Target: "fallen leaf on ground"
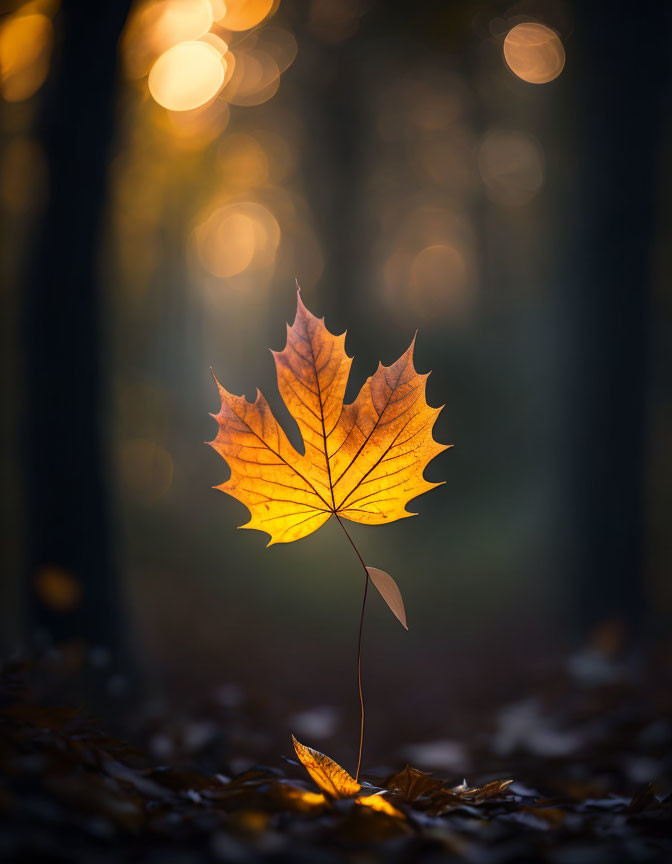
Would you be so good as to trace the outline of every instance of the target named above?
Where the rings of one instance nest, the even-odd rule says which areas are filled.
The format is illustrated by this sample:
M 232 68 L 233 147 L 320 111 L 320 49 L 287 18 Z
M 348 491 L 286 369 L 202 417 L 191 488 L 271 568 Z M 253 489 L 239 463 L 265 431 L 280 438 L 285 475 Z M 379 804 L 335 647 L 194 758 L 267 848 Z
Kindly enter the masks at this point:
M 297 756 L 315 783 L 328 795 L 332 798 L 338 799 L 354 797 L 361 789 L 360 784 L 354 780 L 349 773 L 329 757 L 319 751 L 302 744 L 292 735 L 295 751 Z
M 488 799 L 496 798 L 505 794 L 514 781 L 511 779 L 493 781 L 477 787 L 469 787 L 464 783 L 451 789 L 446 789 L 436 797 L 441 797 L 446 805 L 457 804 L 464 802 L 477 805 Z
M 355 803 L 362 806 L 367 807 L 377 812 L 383 813 L 397 819 L 406 819 L 405 815 L 388 801 L 379 793 L 375 793 L 367 796 L 361 796 L 355 799 Z
M 405 802 L 411 803 L 423 796 L 437 791 L 445 786 L 443 782 L 434 778 L 429 774 L 414 768 L 407 764 L 403 770 L 396 773 L 387 778 L 384 782 L 385 787 L 396 794 Z
M 328 803 L 324 794 L 313 792 L 285 782 L 276 782 L 270 786 L 269 792 L 274 801 L 295 812 L 307 813 L 323 807 Z

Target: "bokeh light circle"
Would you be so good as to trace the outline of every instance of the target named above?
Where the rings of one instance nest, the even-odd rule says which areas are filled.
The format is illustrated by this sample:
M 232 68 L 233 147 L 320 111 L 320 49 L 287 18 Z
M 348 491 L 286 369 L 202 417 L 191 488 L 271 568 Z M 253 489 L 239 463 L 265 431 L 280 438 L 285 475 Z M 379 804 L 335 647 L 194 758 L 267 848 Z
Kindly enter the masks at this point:
M 513 27 L 505 37 L 503 48 L 504 57 L 508 66 L 515 75 L 528 83 L 539 84 L 547 83 L 558 77 L 564 68 L 565 60 L 565 50 L 559 37 L 551 28 L 536 22 L 524 22 Z
M 255 202 L 246 201 L 229 204 L 216 208 L 195 228 L 194 235 L 197 254 L 202 266 L 215 277 L 224 279 L 236 276 L 248 270 L 262 269 L 273 265 L 280 238 L 280 230 L 277 220 L 267 208 Z
M 208 224 L 209 231 L 198 233 L 200 258 L 207 270 L 217 277 L 224 278 L 236 275 L 247 269 L 254 257 L 255 238 L 254 223 L 247 215 L 233 211 L 218 213 L 217 217 Z
M 0 91 L 7 102 L 19 102 L 29 98 L 42 86 L 48 74 L 53 40 L 53 25 L 45 14 L 16 14 L 5 17 L 0 24 Z
M 206 0 L 151 0 L 151 2 L 137 5 L 129 17 L 122 40 L 122 48 L 125 70 L 130 78 L 141 78 L 148 74 L 152 65 L 160 55 L 171 47 L 183 41 L 195 40 L 207 33 L 214 22 L 211 4 Z
M 148 83 L 150 93 L 157 103 L 170 111 L 188 111 L 205 104 L 217 95 L 225 80 L 226 61 L 212 44 L 204 41 L 189 41 L 180 43 L 168 49 L 155 62 L 150 72 Z
M 243 31 L 259 25 L 274 9 L 274 0 L 225 0 L 225 13 L 218 21 L 219 25 L 231 31 Z

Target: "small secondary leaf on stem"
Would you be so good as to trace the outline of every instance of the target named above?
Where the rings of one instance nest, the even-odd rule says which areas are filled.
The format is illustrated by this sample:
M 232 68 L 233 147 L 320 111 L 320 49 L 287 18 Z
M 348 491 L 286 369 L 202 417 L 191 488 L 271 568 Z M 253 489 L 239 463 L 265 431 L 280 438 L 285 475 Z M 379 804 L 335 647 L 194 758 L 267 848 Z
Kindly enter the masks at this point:
M 401 593 L 394 579 L 386 572 L 377 568 L 367 566 L 366 569 L 373 584 L 387 605 L 406 630 L 408 630 L 405 609 Z

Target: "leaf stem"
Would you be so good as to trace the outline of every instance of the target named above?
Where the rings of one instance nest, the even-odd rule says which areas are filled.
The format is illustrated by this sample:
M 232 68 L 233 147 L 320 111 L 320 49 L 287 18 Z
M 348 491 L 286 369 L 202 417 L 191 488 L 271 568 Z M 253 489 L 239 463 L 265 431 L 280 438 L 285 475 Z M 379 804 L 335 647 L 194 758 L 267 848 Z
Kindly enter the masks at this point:
M 358 640 L 357 669 L 358 689 L 360 704 L 360 735 L 357 767 L 354 780 L 358 782 L 362 757 L 364 731 L 364 718 L 365 714 L 361 672 L 362 645 L 364 617 L 370 577 L 363 559 L 358 549 L 349 533 L 337 513 L 334 514 L 356 554 L 364 570 L 365 576 L 365 584 L 360 619 Z

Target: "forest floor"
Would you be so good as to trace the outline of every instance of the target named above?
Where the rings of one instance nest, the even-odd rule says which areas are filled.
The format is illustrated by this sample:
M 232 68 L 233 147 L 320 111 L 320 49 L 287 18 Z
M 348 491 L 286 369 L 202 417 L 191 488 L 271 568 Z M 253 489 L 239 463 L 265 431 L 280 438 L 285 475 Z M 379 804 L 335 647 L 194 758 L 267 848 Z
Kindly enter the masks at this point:
M 337 801 L 323 795 L 299 762 L 288 739 L 286 750 L 258 765 L 251 756 L 264 719 L 253 718 L 236 688 L 220 688 L 201 708 L 189 712 L 128 698 L 108 717 L 103 709 L 96 720 L 74 697 L 73 681 L 85 690 L 95 689 L 96 659 L 68 648 L 33 661 L 15 661 L 4 666 L 0 683 L 0 862 L 160 862 L 166 864 L 237 861 L 358 862 L 464 861 L 476 864 L 535 861 L 565 864 L 672 861 L 672 691 L 663 671 L 645 663 L 620 663 L 592 649 L 570 659 L 554 672 L 552 695 L 531 691 L 518 701 L 491 705 L 489 730 L 476 729 L 465 719 L 461 740 L 427 740 L 390 757 L 387 766 L 363 768 L 360 794 Z M 319 747 L 333 723 L 328 709 L 321 706 L 295 719 L 297 732 L 307 745 Z M 467 763 L 470 767 L 468 783 L 456 770 Z

